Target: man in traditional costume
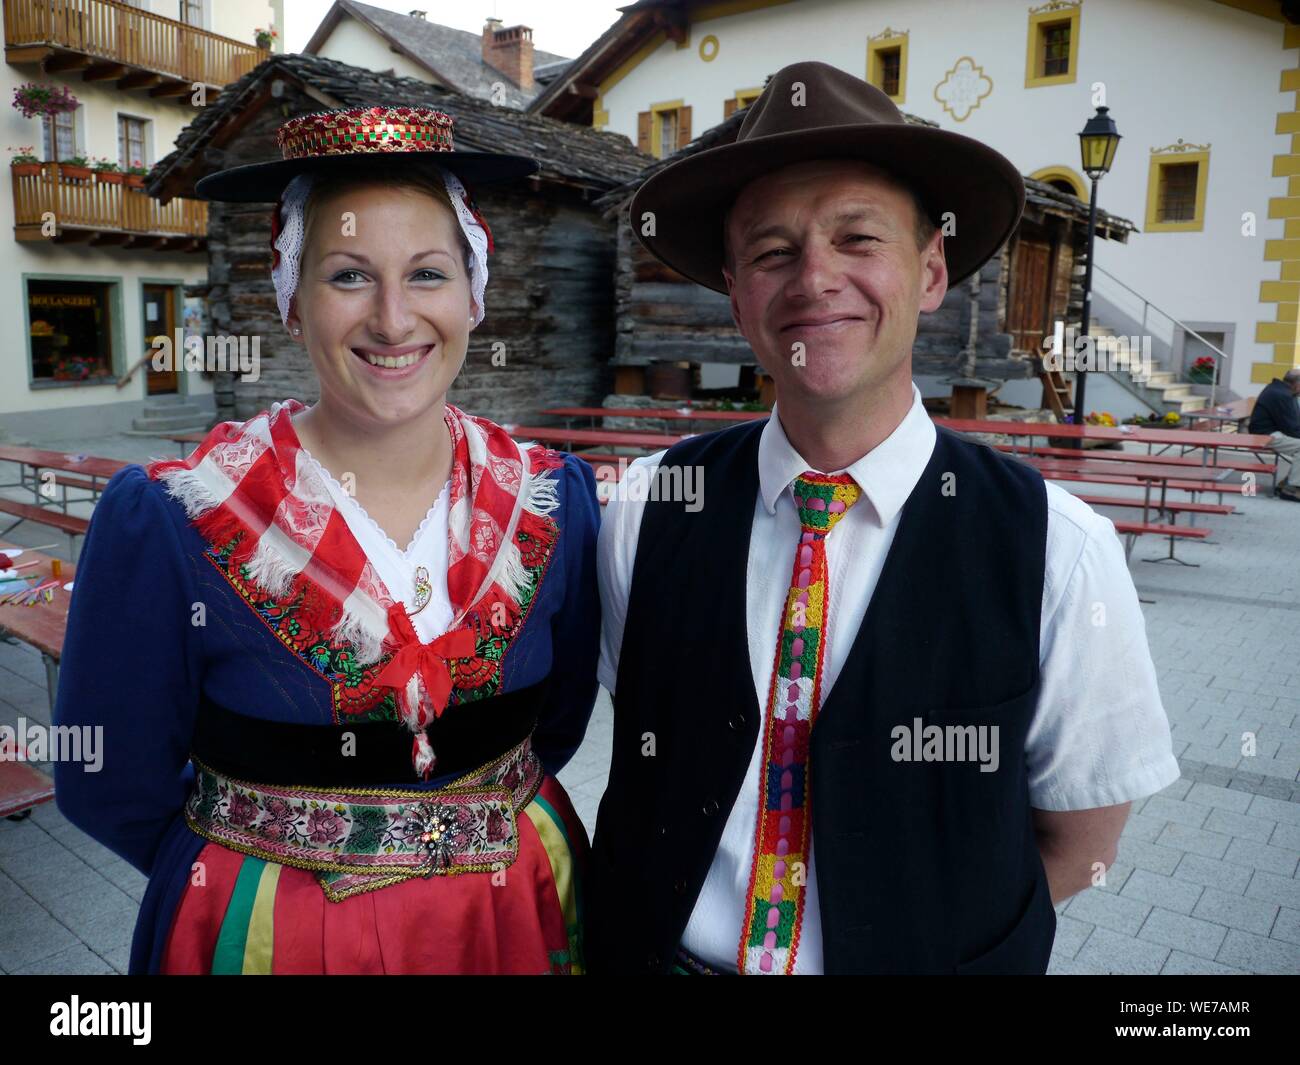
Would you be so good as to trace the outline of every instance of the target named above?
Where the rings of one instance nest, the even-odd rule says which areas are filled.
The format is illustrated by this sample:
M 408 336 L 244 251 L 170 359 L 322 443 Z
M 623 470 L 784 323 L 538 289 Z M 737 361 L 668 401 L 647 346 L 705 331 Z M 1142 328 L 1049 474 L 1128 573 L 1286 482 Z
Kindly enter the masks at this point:
M 734 319 L 777 389 L 771 418 L 684 441 L 641 465 L 702 470 L 704 507 L 681 500 L 612 499 L 600 536 L 599 567 L 604 618 L 600 679 L 616 698 L 612 767 L 593 842 L 587 942 L 590 971 L 743 973 L 1044 973 L 1055 931 L 1054 905 L 1105 874 L 1130 804 L 1179 777 L 1134 587 L 1112 524 L 1026 466 L 933 425 L 910 376 L 918 312 L 937 310 L 948 287 L 973 274 L 1013 233 L 1023 207 L 1023 183 L 1013 164 L 977 140 L 909 123 L 881 91 L 823 63 L 804 62 L 779 70 L 747 113 L 735 143 L 695 153 L 651 176 L 631 202 L 632 225 L 647 249 L 682 275 L 730 297 Z

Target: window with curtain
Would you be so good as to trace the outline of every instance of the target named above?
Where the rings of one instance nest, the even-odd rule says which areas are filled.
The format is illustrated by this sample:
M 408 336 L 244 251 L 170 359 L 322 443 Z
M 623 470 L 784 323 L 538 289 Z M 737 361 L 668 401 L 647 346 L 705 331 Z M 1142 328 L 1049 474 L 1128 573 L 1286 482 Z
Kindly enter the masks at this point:
M 43 152 L 45 161 L 53 161 L 69 158 L 77 154 L 76 133 L 76 112 L 68 112 L 46 119 L 42 124 Z
M 138 162 L 142 165 L 148 165 L 146 142 L 146 120 L 118 115 L 118 139 L 119 165 L 124 169 Z
M 189 25 L 202 28 L 203 23 L 203 5 L 202 0 L 179 0 L 179 20 Z

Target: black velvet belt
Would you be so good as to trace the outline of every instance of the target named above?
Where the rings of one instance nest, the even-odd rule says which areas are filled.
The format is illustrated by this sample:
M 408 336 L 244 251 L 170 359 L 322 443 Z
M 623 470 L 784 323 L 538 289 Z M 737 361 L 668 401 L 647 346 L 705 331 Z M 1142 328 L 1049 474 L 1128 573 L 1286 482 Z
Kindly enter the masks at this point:
M 191 745 L 193 756 L 224 775 L 242 781 L 287 785 L 357 787 L 412 784 L 420 780 L 412 764 L 413 734 L 399 721 L 359 722 L 324 726 L 271 721 L 234 712 L 204 697 Z M 489 698 L 449 706 L 426 730 L 437 760 L 433 777 L 469 772 L 499 757 L 532 733 L 549 684 L 549 676 L 536 684 Z

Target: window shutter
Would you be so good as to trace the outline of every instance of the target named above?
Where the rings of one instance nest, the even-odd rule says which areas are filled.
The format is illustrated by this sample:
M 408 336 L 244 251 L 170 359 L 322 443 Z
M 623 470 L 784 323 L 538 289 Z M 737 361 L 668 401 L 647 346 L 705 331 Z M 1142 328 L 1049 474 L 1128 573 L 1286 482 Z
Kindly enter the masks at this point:
M 676 149 L 684 148 L 691 140 L 691 106 L 686 106 L 678 109 L 678 132 Z
M 738 108 L 738 102 L 734 97 L 724 101 L 724 119 L 729 117 L 735 113 Z
M 651 124 L 652 116 L 650 111 L 638 113 L 637 122 L 637 146 L 640 151 L 650 154 L 652 150 L 651 135 Z

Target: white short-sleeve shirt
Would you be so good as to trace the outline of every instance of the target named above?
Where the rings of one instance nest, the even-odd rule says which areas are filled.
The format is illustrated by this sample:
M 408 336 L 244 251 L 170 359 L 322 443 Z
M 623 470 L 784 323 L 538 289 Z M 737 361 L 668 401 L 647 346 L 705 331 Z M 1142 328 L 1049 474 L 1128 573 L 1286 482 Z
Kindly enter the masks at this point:
M 1120 804 L 1154 793 L 1176 780 L 1179 772 L 1146 638 L 1145 624 L 1122 546 L 1111 521 L 1051 482 L 1047 486 L 1048 523 L 1040 634 L 1041 688 L 1026 743 L 1031 806 L 1047 811 L 1080 810 Z M 823 693 L 835 683 L 863 619 L 899 523 L 901 510 L 932 455 L 937 432 L 914 386 L 912 407 L 893 434 L 844 471 L 854 476 L 864 495 L 826 537 L 830 605 L 823 665 Z M 758 451 L 759 479 L 747 567 L 747 626 L 750 668 L 760 703 L 768 691 L 799 525 L 789 485 L 809 467 L 789 442 L 775 413 L 762 430 Z M 683 938 L 684 947 L 712 967 L 734 970 L 745 912 L 758 812 L 761 736 Z M 644 501 L 615 495 L 606 511 L 599 538 L 598 569 L 603 618 L 599 680 L 613 693 Z M 810 854 L 798 973 L 821 973 L 823 961 L 814 854 Z M 654 470 L 664 452 L 634 462 Z M 1106 624 L 1095 622 L 1102 609 Z

